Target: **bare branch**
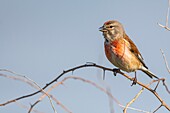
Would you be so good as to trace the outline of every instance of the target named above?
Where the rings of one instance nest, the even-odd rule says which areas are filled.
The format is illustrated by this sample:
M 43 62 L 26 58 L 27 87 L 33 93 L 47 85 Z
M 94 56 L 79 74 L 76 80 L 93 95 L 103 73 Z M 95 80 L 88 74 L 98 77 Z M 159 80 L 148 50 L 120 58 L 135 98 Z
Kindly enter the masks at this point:
M 29 107 L 18 102 L 15 103 L 20 107 L 28 110 L 29 108 Z M 34 109 L 33 112 L 36 113 L 45 113 Z
M 138 81 L 136 83 L 141 86 L 148 90 L 152 93 L 153 93 L 156 98 L 161 102 L 162 106 L 163 106 L 168 110 L 170 111 L 170 108 L 163 100 L 158 94 L 157 92 L 150 88 L 146 85 L 145 85 L 142 83 Z M 129 76 L 120 71 L 120 74 L 132 81 L 134 81 L 132 80 L 134 79 Z
M 70 76 L 65 78 L 60 82 L 64 83 L 63 82 L 69 79 L 79 80 L 89 84 L 95 87 L 109 96 L 109 98 L 111 98 L 119 107 L 124 108 L 125 108 L 125 106 L 120 103 L 111 93 L 106 87 L 106 89 L 89 80 L 87 80 L 83 78 L 75 76 Z M 140 112 L 148 113 L 150 112 L 146 111 L 134 108 L 130 107 L 127 107 L 129 109 Z M 112 113 L 114 111 L 110 112 Z
M 124 111 L 124 113 L 128 112 L 127 111 L 127 108 L 141 95 L 144 90 L 144 87 L 142 87 L 142 88 L 136 96 L 128 103 L 123 111 Z M 163 81 L 163 79 L 159 79 L 157 80 L 153 80 L 146 86 L 149 87 L 152 83 L 157 82 L 158 82 L 155 88 L 154 89 L 155 92 L 157 88 L 159 83 L 161 82 L 159 81 Z M 149 113 L 151 112 L 146 112 Z
M 166 25 L 168 28 L 168 22 L 169 14 L 170 4 L 170 0 L 168 0 L 168 7 L 166 19 Z
M 57 112 L 55 108 L 51 99 L 51 96 L 42 89 L 41 88 L 36 82 L 25 76 L 26 80 L 27 79 L 36 85 L 42 92 L 43 93 L 49 98 L 51 106 L 54 112 L 54 113 L 58 113 Z M 28 113 L 30 113 L 33 107 L 33 105 L 37 105 L 35 104 L 33 104 L 30 109 Z M 39 99 L 38 101 L 40 101 Z
M 170 6 L 170 0 L 168 0 L 168 8 L 166 17 L 166 21 L 165 26 L 159 23 L 157 23 L 160 27 L 164 28 L 170 31 L 170 28 L 168 26 L 169 12 Z
M 133 78 L 122 72 L 120 70 L 108 68 L 100 65 L 96 65 L 95 63 L 89 63 L 87 64 L 81 65 L 67 70 L 62 72 L 60 75 L 49 83 L 47 84 L 40 90 L 31 94 L 22 96 L 23 97 L 19 97 L 15 99 L 8 101 L 4 103 L 0 104 L 0 106 L 4 106 L 5 105 L 19 100 L 25 98 L 30 97 L 40 92 L 45 89 L 50 85 L 55 82 L 61 77 L 65 74 L 69 72 L 71 72 L 82 68 L 89 67 L 94 67 L 104 70 L 109 71 L 113 73 L 118 73 L 123 76 L 132 81 L 133 81 Z M 146 85 L 138 81 L 136 83 L 141 86 L 148 90 L 149 91 L 159 100 L 162 105 L 163 106 L 168 110 L 170 111 L 170 108 L 163 100 L 158 94 L 156 91 L 150 88 Z
M 162 104 L 153 112 L 154 113 L 159 110 L 162 106 Z
M 36 82 L 29 78 L 20 74 L 14 72 L 10 70 L 4 69 L 0 69 L 0 71 L 8 72 L 13 74 L 17 76 L 10 76 L 2 74 L 0 74 L 0 76 L 4 76 L 5 77 L 14 79 L 22 81 L 29 84 L 31 86 L 39 90 L 41 90 L 41 92 L 47 95 L 50 101 L 50 103 L 53 109 L 54 113 L 57 113 L 55 109 L 50 96 L 42 89 L 41 88 Z
M 170 71 L 167 60 L 166 61 L 166 57 L 162 49 L 160 49 L 161 52 L 166 66 L 168 72 L 170 73 Z
M 165 26 L 159 23 L 157 23 L 160 27 L 164 28 L 169 31 L 170 31 L 170 28 L 167 26 Z
M 170 94 L 170 91 L 168 87 L 165 82 L 165 80 L 162 81 L 164 86 L 165 86 L 166 91 Z
M 142 88 L 136 96 L 127 104 L 123 111 L 125 112 L 123 113 L 128 113 L 126 112 L 128 107 L 141 95 L 144 90 L 144 88 Z M 148 111 L 148 113 L 149 113 L 149 112 Z
M 50 87 L 46 92 L 47 94 L 48 92 L 49 95 L 56 103 L 57 104 L 63 108 L 66 112 L 71 113 L 73 113 L 59 101 L 52 95 L 49 94 L 52 90 L 56 87 L 60 85 L 64 85 L 63 84 L 64 81 L 60 81 L 62 82 L 58 82 Z M 30 113 L 35 105 L 36 105 L 46 97 L 47 95 L 45 93 L 33 104 L 32 104 L 30 108 L 28 113 Z
M 121 104 L 120 103 L 111 93 L 110 90 L 104 88 L 89 80 L 87 80 L 83 78 L 75 76 L 68 76 L 70 77 L 65 77 L 62 81 L 58 82 L 49 88 L 48 91 L 45 92 L 48 93 L 54 89 L 56 87 L 60 85 L 64 85 L 63 84 L 65 81 L 70 79 L 79 80 L 83 82 L 87 83 L 95 87 L 101 91 L 107 94 L 109 97 L 110 98 L 115 101 L 117 105 L 122 108 L 125 108 L 125 106 L 124 106 Z M 57 104 L 59 104 L 66 112 L 71 113 L 73 113 L 69 110 L 57 100 L 56 99 Z M 129 109 L 140 112 L 148 113 L 150 112 L 146 111 L 130 107 L 127 107 Z M 32 106 L 33 106 L 32 108 L 44 98 L 47 96 L 45 94 L 41 96 L 39 100 L 38 98 L 38 101 L 35 102 Z M 110 112 L 113 113 L 113 111 Z M 54 98 L 53 100 L 55 100 Z

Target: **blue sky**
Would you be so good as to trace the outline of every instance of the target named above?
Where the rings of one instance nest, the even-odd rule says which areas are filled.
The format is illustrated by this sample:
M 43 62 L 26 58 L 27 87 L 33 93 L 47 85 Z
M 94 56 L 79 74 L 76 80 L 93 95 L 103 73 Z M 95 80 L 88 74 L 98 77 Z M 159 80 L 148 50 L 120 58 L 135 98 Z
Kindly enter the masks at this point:
M 105 57 L 103 44 L 104 40 L 98 29 L 106 20 L 118 20 L 123 24 L 126 32 L 135 43 L 142 54 L 146 63 L 150 70 L 159 76 L 167 79 L 167 83 L 170 87 L 170 76 L 166 69 L 160 50 L 161 48 L 165 53 L 169 62 L 170 62 L 169 46 L 170 38 L 170 32 L 158 26 L 157 23 L 165 24 L 168 1 L 154 0 L 145 1 L 127 0 L 101 0 L 95 1 L 87 0 L 83 1 L 77 0 L 68 1 L 64 0 L 15 0 L 0 0 L 0 49 L 1 53 L 0 58 L 0 69 L 8 69 L 27 76 L 37 82 L 41 86 L 43 86 L 57 76 L 64 70 L 88 62 L 94 62 L 110 68 L 115 68 Z M 61 86 L 56 89 L 51 93 L 74 113 L 109 113 L 109 103 L 107 95 L 95 88 L 79 81 L 69 80 L 64 84 L 67 87 Z M 138 86 L 131 87 L 131 82 L 120 76 L 115 77 L 110 73 L 106 73 L 106 77 L 105 82 L 111 89 L 113 95 L 124 105 L 128 102 L 138 93 L 141 88 Z M 19 96 L 35 91 L 34 89 L 24 83 L 1 77 L 0 82 L 0 87 L 1 91 L 0 96 L 0 103 L 1 103 Z M 133 107 L 142 109 L 148 111 L 152 111 L 161 104 L 150 92 L 145 91 L 136 102 L 131 106 Z M 74 73 L 75 76 L 79 76 L 89 80 L 93 81 L 102 86 L 104 86 L 99 79 L 101 79 L 102 71 L 94 68 L 79 70 Z M 0 108 L 0 112 L 4 113 L 17 112 L 27 113 L 27 110 L 20 108 L 14 103 Z M 53 112 L 48 100 L 46 99 L 37 105 L 36 109 L 46 112 Z M 161 85 L 157 91 L 170 106 L 169 96 Z M 151 80 L 143 73 L 138 70 L 138 79 L 144 83 L 147 83 Z M 41 95 L 38 95 L 31 98 L 25 99 L 19 102 L 29 106 L 29 103 L 33 103 Z M 114 102 L 114 106 L 115 113 L 123 112 Z M 64 113 L 63 109 L 55 104 L 58 113 Z M 164 113 L 168 112 L 165 108 L 161 108 L 157 113 Z M 134 76 L 134 72 L 128 75 Z M 137 113 L 134 111 L 129 111 L 132 113 Z M 72 75 L 71 73 L 64 76 Z

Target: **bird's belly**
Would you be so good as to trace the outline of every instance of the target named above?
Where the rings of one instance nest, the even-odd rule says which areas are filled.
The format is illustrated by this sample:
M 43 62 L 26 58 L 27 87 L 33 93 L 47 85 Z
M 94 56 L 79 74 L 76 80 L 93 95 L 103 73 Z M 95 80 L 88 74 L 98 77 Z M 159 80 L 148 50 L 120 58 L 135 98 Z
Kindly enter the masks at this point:
M 114 65 L 124 71 L 128 72 L 132 72 L 138 69 L 139 69 L 140 62 L 139 61 L 131 51 L 129 51 L 129 49 L 125 47 L 118 48 L 116 47 L 112 47 L 108 45 L 105 45 L 105 53 L 108 60 Z

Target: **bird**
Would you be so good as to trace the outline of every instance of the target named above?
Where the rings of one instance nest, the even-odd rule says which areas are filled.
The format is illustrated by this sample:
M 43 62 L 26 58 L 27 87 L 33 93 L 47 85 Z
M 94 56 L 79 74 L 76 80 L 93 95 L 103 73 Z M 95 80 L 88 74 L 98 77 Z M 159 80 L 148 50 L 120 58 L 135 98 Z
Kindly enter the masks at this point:
M 136 75 L 136 71 L 139 70 L 143 71 L 146 74 L 151 78 L 155 77 L 153 78 L 159 79 L 157 76 L 150 71 L 144 62 L 144 60 L 136 45 L 134 43 L 128 36 L 125 31 L 123 26 L 119 21 L 115 20 L 109 20 L 104 23 L 102 27 L 99 28 L 99 32 L 100 30 L 103 34 L 105 40 L 104 42 L 105 54 L 108 60 L 115 66 L 119 69 L 129 73 L 130 72 L 135 72 L 135 75 L 134 82 L 138 81 L 137 80 Z M 131 85 L 135 84 L 137 83 L 131 83 L 133 84 Z

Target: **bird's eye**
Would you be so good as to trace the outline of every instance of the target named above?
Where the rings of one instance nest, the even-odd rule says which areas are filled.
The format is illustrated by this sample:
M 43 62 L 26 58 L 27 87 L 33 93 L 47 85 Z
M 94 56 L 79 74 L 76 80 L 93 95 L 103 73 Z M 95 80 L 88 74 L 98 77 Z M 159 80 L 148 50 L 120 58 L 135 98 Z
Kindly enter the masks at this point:
M 115 26 L 110 26 L 110 28 L 113 28 Z

